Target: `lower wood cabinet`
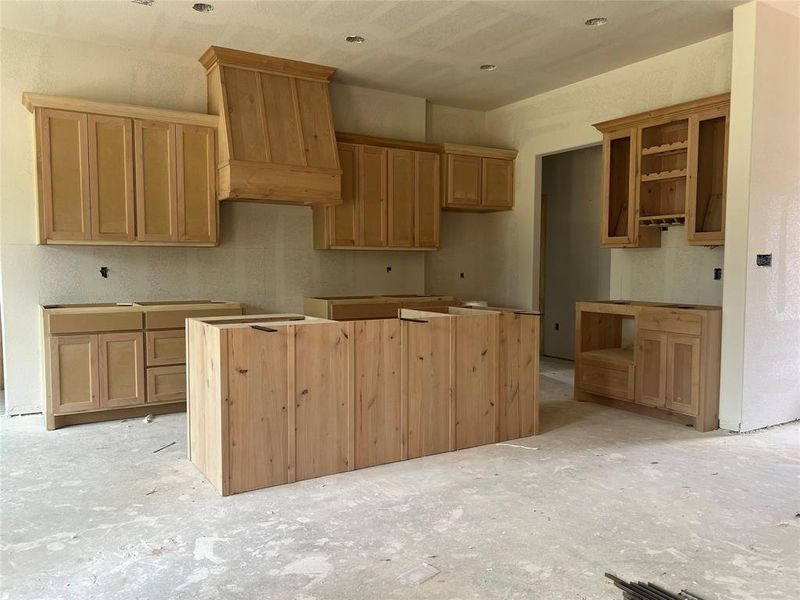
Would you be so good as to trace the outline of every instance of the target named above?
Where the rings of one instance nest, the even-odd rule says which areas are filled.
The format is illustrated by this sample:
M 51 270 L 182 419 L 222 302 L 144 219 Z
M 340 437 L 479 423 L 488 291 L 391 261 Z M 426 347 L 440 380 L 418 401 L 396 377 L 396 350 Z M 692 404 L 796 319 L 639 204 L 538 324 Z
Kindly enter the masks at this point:
M 142 332 L 125 332 L 98 335 L 98 356 L 99 362 L 98 373 L 100 397 L 100 408 L 125 407 L 144 403 L 146 395 L 144 381 L 144 340 Z
M 339 322 L 298 315 L 265 315 L 242 318 L 191 319 L 187 322 L 189 429 L 190 459 L 224 495 L 536 434 L 538 423 L 538 316 L 505 309 L 473 309 L 450 307 L 446 313 L 403 309 L 399 318 Z
M 345 134 L 339 134 L 339 160 L 342 170 L 342 203 L 335 206 L 314 208 L 314 242 L 317 249 L 375 248 L 401 250 L 437 249 L 439 242 L 440 174 L 438 147 L 434 145 Z
M 66 98 L 25 94 L 22 101 L 35 115 L 38 171 L 40 243 L 142 245 L 216 245 L 218 240 L 217 175 L 215 135 L 218 117 L 214 116 Z
M 602 402 L 623 408 L 694 425 L 698 430 L 705 431 L 718 428 L 721 325 L 721 312 L 718 307 L 661 304 L 660 303 L 612 302 L 579 302 L 576 308 L 576 399 Z
M 186 301 L 160 304 L 152 302 L 126 304 L 70 305 L 49 305 L 42 307 L 45 354 L 44 374 L 46 383 L 45 411 L 47 428 L 52 429 L 71 424 L 182 410 L 186 400 L 185 329 L 177 329 L 188 317 L 219 315 L 242 315 L 242 305 L 234 302 Z

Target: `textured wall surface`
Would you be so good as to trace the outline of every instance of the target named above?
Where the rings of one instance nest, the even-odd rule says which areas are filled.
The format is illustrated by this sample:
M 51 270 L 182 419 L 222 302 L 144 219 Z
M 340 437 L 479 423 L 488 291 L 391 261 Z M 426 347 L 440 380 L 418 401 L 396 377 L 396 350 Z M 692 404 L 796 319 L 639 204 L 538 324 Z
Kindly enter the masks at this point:
M 520 151 L 515 166 L 515 208 L 511 212 L 488 215 L 461 214 L 442 218 L 442 250 L 428 257 L 425 276 L 429 283 L 467 295 L 486 296 L 494 302 L 525 307 L 536 306 L 538 301 L 539 225 L 540 217 L 538 192 L 542 155 L 593 145 L 601 142 L 601 135 L 590 125 L 596 122 L 728 91 L 730 87 L 731 35 L 726 34 L 600 75 L 487 113 L 485 142 L 489 145 L 516 148 Z M 671 275 L 651 270 L 647 254 L 612 252 L 612 295 L 621 294 L 633 299 L 642 298 Z M 683 302 L 710 301 L 718 305 L 721 299 L 720 288 L 707 271 L 708 264 L 722 265 L 722 249 L 712 261 L 705 248 L 686 248 L 679 260 L 698 265 L 697 271 L 688 269 L 688 281 L 679 300 Z M 626 288 L 613 277 L 622 268 L 634 268 L 638 274 Z M 632 263 L 622 267 L 616 266 L 619 261 Z M 465 272 L 465 279 L 459 279 L 459 272 Z
M 723 334 L 721 424 L 724 428 L 747 431 L 800 418 L 800 223 L 800 18 L 763 3 L 751 3 L 735 9 L 730 157 L 728 227 L 725 261 L 732 267 L 726 280 Z M 756 267 L 756 255 L 772 253 L 772 267 Z
M 36 189 L 32 115 L 20 104 L 23 90 L 202 112 L 205 108 L 205 72 L 196 60 L 164 53 L 144 52 L 4 29 L 0 35 L 2 141 L 0 170 L 0 233 L 2 241 L 2 305 L 6 360 L 6 402 L 9 413 L 35 412 L 42 408 L 41 348 L 38 307 L 40 303 L 195 298 L 231 299 L 246 302 L 251 311 L 301 311 L 303 296 L 317 294 L 424 293 L 424 257 L 422 253 L 321 251 L 313 250 L 311 210 L 305 207 L 286 207 L 240 203 L 223 203 L 221 210 L 221 245 L 216 248 L 169 248 L 37 246 L 36 241 Z M 332 89 L 336 129 L 424 140 L 426 121 L 426 101 L 418 98 L 338 85 Z M 102 279 L 97 271 L 101 265 L 111 268 L 109 279 Z
M 543 346 L 543 354 L 570 360 L 574 358 L 575 338 L 575 302 L 582 300 L 609 299 L 609 292 L 611 251 L 600 247 L 600 205 L 602 182 L 602 146 L 594 147 L 547 156 L 542 159 L 542 194 L 546 199 L 544 210 L 545 232 Z

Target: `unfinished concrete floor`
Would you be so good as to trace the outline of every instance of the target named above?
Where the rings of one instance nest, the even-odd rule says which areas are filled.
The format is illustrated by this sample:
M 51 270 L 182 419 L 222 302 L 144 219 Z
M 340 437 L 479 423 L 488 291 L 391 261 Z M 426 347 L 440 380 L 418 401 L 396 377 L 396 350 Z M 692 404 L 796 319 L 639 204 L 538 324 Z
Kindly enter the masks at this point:
M 493 445 L 253 492 L 222 499 L 185 458 L 185 415 L 162 416 L 147 425 L 140 419 L 44 431 L 42 417 L 2 418 L 2 599 L 10 599 L 370 599 L 620 599 L 622 594 L 603 578 L 603 572 L 658 582 L 672 589 L 689 588 L 708 600 L 797 598 L 799 593 L 800 529 L 798 490 L 798 424 L 794 424 L 746 435 L 700 434 L 689 428 L 571 400 L 570 363 L 544 361 L 542 371 L 542 435 L 506 445 Z M 400 576 L 424 564 L 441 572 L 420 585 Z M 173 441 L 177 444 L 154 454 L 154 450 Z

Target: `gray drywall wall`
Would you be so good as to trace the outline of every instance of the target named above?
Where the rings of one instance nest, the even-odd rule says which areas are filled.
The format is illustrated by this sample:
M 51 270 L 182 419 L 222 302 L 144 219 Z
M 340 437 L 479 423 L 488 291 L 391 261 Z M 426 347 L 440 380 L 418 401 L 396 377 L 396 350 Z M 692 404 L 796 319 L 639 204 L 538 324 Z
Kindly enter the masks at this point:
M 573 360 L 575 331 L 574 308 L 577 300 L 608 299 L 610 282 L 610 250 L 600 248 L 600 202 L 602 179 L 602 147 L 593 147 L 546 156 L 542 160 L 542 190 L 544 209 L 545 237 L 543 351 L 545 355 Z

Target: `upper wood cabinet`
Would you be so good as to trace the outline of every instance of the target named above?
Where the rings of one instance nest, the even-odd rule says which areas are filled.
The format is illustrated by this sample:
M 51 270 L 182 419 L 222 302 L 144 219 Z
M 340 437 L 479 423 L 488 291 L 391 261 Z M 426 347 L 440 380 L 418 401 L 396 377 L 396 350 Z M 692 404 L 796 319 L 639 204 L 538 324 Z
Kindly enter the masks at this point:
M 513 208 L 514 200 L 514 161 L 518 152 L 511 150 L 460 145 L 443 143 L 444 159 L 442 166 L 444 187 L 442 202 L 443 209 L 483 212 L 490 211 L 509 210 Z
M 37 130 L 37 159 L 39 179 L 39 215 L 40 243 L 90 244 L 215 245 L 218 239 L 218 210 L 216 198 L 216 148 L 215 133 L 217 120 L 214 116 L 68 98 L 42 96 L 25 93 L 22 101 L 35 115 Z
M 709 98 L 596 124 L 596 128 L 603 133 L 604 175 L 603 183 L 601 247 L 660 247 L 660 230 L 664 227 L 685 225 L 686 243 L 698 245 L 720 245 L 724 242 L 725 194 L 729 93 Z
M 208 113 L 222 116 L 219 134 L 219 198 L 289 204 L 330 205 L 341 203 L 340 173 L 329 93 L 329 81 L 335 72 L 333 68 L 219 47 L 211 46 L 199 60 L 207 71 Z
M 440 156 L 436 145 L 340 133 L 338 147 L 340 163 L 342 167 L 342 203 L 336 206 L 314 208 L 314 233 L 315 247 L 319 249 L 374 248 L 401 250 L 436 249 L 439 241 L 440 181 Z

